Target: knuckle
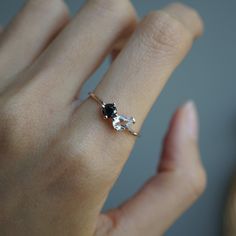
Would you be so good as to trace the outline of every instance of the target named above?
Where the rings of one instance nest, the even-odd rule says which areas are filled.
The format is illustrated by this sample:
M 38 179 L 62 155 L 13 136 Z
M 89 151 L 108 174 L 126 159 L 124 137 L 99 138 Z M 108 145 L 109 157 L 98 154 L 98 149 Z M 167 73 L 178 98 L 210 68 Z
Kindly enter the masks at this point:
M 30 10 L 41 11 L 39 12 L 43 11 L 46 15 L 48 12 L 51 16 L 53 12 L 56 14 L 61 14 L 65 16 L 69 16 L 69 11 L 67 6 L 63 0 L 53 0 L 49 1 L 45 0 L 31 0 L 30 2 L 29 0 L 29 5 L 28 7 L 32 9 Z
M 98 173 L 97 169 L 91 161 L 87 161 L 87 154 L 82 153 L 77 151 L 76 153 L 67 153 L 71 151 L 70 149 L 68 152 L 55 152 L 54 159 L 53 163 L 48 164 L 44 172 L 44 181 L 43 185 L 46 192 L 55 197 L 59 199 L 70 198 L 73 202 L 73 200 L 77 200 L 79 196 L 84 199 L 98 197 L 100 193 L 102 194 L 107 187 L 104 186 L 102 175 Z M 65 191 L 58 191 L 58 189 L 62 189 Z
M 51 162 L 46 162 L 42 169 L 44 178 L 44 184 L 46 187 L 46 191 L 54 195 L 60 195 L 65 193 L 71 195 L 75 195 L 80 193 L 81 186 L 84 185 L 86 186 L 88 182 L 87 178 L 83 174 L 84 171 L 80 161 L 81 156 L 78 152 L 77 155 L 73 153 L 69 146 L 64 143 L 56 142 L 49 150 L 46 156 Z M 58 193 L 58 189 L 63 187 L 66 191 Z
M 147 47 L 156 52 L 158 51 L 159 53 L 163 51 L 165 53 L 174 53 L 188 49 L 188 45 L 192 43 L 192 39 L 191 35 L 187 29 L 178 20 L 166 13 L 162 11 L 155 11 L 157 12 L 152 12 L 147 16 L 145 18 L 142 23 L 140 31 L 141 33 L 141 38 L 143 42 Z
M 97 7 L 101 8 L 102 9 L 114 12 L 117 10 L 119 10 L 120 7 L 123 7 L 124 3 L 127 7 L 128 3 L 128 1 L 126 0 L 116 1 L 118 0 L 91 0 L 91 2 L 97 5 Z
M 67 6 L 63 0 L 55 0 L 57 1 L 53 0 L 55 1 L 48 1 L 51 2 L 52 7 L 51 8 L 56 10 L 59 15 L 63 16 L 69 20 L 70 14 L 69 15 L 69 10 Z
M 173 2 L 175 3 L 171 3 L 169 6 L 176 10 L 180 10 L 178 11 L 186 15 L 184 16 L 188 16 L 189 19 L 195 20 L 199 22 L 200 24 L 202 20 L 201 21 L 201 16 L 200 16 L 198 11 L 195 9 L 189 6 L 179 2 Z
M 118 0 L 120 1 L 114 0 L 91 0 L 91 2 L 95 5 L 99 13 L 103 15 L 105 14 L 106 16 L 108 15 L 112 17 L 112 19 L 122 21 L 136 21 L 136 14 L 134 9 L 130 1 L 126 0 Z
M 166 9 L 172 16 L 178 18 L 178 19 L 191 33 L 194 39 L 195 38 L 199 37 L 203 32 L 204 26 L 204 24 L 201 17 L 198 12 L 194 9 L 193 8 L 181 3 L 171 3 Z
M 96 190 L 98 185 L 100 189 L 101 188 L 105 188 L 110 182 L 111 178 L 109 178 L 109 174 L 107 170 L 99 163 L 101 162 L 97 160 L 95 155 L 85 148 L 82 147 L 82 145 L 75 144 L 62 144 L 60 145 L 62 149 L 59 153 L 63 161 L 61 162 L 63 168 L 66 167 L 67 171 L 60 177 L 68 179 L 69 175 L 70 182 L 79 188 L 82 185 L 86 186 L 86 190 L 90 192 Z M 66 152 L 62 150 L 66 150 Z

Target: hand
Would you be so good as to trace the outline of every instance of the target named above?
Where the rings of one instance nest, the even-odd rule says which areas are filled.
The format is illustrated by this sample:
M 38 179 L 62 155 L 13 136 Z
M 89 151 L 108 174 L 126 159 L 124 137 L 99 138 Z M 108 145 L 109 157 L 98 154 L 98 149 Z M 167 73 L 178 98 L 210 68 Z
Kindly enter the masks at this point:
M 118 133 L 112 129 L 108 123 L 102 119 L 96 102 L 89 98 L 79 105 L 76 101 L 82 85 L 96 69 L 118 41 L 128 37 L 136 29 L 136 17 L 134 9 L 127 0 L 89 0 L 70 23 L 66 7 L 61 0 L 31 0 L 1 35 L 0 46 L 0 190 L 0 234 L 8 236 L 66 235 L 75 236 L 125 236 L 161 235 L 201 194 L 205 185 L 205 173 L 200 161 L 197 140 L 197 116 L 193 103 L 188 103 L 177 111 L 173 118 L 163 146 L 163 153 L 157 172 L 134 197 L 118 208 L 104 214 L 100 213 L 105 200 L 129 155 L 136 138 L 127 132 Z M 95 90 L 96 94 L 105 101 L 116 102 L 122 113 L 135 116 L 137 122 L 134 128 L 139 130 L 152 105 L 160 93 L 171 73 L 188 52 L 194 39 L 202 33 L 202 22 L 194 10 L 179 4 L 173 4 L 160 11 L 151 13 L 141 21 L 132 37 L 113 63 L 104 77 Z

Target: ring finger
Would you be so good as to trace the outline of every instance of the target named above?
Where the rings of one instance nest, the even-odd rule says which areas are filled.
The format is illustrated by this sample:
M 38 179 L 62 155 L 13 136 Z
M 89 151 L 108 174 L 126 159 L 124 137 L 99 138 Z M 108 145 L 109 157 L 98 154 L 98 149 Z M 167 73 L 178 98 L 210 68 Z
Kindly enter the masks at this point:
M 134 129 L 139 130 L 144 120 L 156 99 L 159 95 L 168 78 L 176 67 L 183 59 L 191 47 L 193 40 L 202 33 L 202 21 L 195 11 L 187 7 L 180 4 L 173 4 L 160 11 L 151 13 L 143 20 L 134 35 L 113 64 L 110 69 L 94 92 L 105 102 L 116 102 L 119 112 L 129 115 L 134 115 L 137 122 Z M 70 143 L 75 155 L 86 156 L 78 161 L 86 160 L 86 166 L 96 166 L 96 170 L 104 176 L 104 180 L 109 182 L 108 186 L 111 186 L 119 173 L 131 150 L 135 140 L 132 135 L 121 133 L 115 133 L 106 122 L 102 121 L 95 102 L 88 98 L 79 108 L 75 115 L 74 122 L 70 133 Z M 90 164 L 90 158 L 95 155 L 97 160 L 92 159 Z M 75 144 L 80 141 L 79 147 Z

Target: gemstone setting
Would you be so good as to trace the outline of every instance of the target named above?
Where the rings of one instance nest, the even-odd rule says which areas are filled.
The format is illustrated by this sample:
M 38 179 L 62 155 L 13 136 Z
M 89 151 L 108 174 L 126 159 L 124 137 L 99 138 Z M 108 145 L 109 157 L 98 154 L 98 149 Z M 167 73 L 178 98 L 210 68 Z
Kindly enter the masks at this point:
M 102 111 L 104 118 L 108 119 L 109 118 L 113 118 L 117 116 L 117 109 L 115 104 L 114 103 L 110 103 L 108 104 L 104 104 L 102 108 Z
M 123 131 L 130 128 L 130 126 L 131 126 L 135 123 L 135 119 L 132 117 L 128 117 L 124 115 L 119 115 L 115 117 L 114 116 L 112 124 L 115 130 L 119 131 Z
M 138 132 L 134 131 L 131 127 L 134 123 L 135 125 L 135 119 L 132 117 L 119 114 L 118 115 L 117 109 L 115 103 L 109 103 L 107 104 L 102 100 L 93 92 L 89 92 L 89 97 L 96 101 L 99 106 L 100 106 L 102 115 L 104 119 L 109 119 L 109 120 L 112 124 L 113 128 L 118 131 L 122 131 L 126 130 L 131 134 L 135 136 L 140 136 Z

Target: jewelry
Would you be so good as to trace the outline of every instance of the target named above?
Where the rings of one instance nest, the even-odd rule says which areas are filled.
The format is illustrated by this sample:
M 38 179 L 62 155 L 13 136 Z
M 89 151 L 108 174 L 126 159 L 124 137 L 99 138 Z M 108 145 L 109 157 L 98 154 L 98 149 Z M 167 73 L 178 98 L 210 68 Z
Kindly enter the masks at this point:
M 100 105 L 101 109 L 104 119 L 111 119 L 112 121 L 113 128 L 118 131 L 122 131 L 126 130 L 130 133 L 135 136 L 140 136 L 139 133 L 134 131 L 131 127 L 134 123 L 135 125 L 135 118 L 133 117 L 129 117 L 125 115 L 118 115 L 116 105 L 115 103 L 104 103 L 99 97 L 98 98 L 94 92 L 89 92 L 89 96 L 94 100 Z

